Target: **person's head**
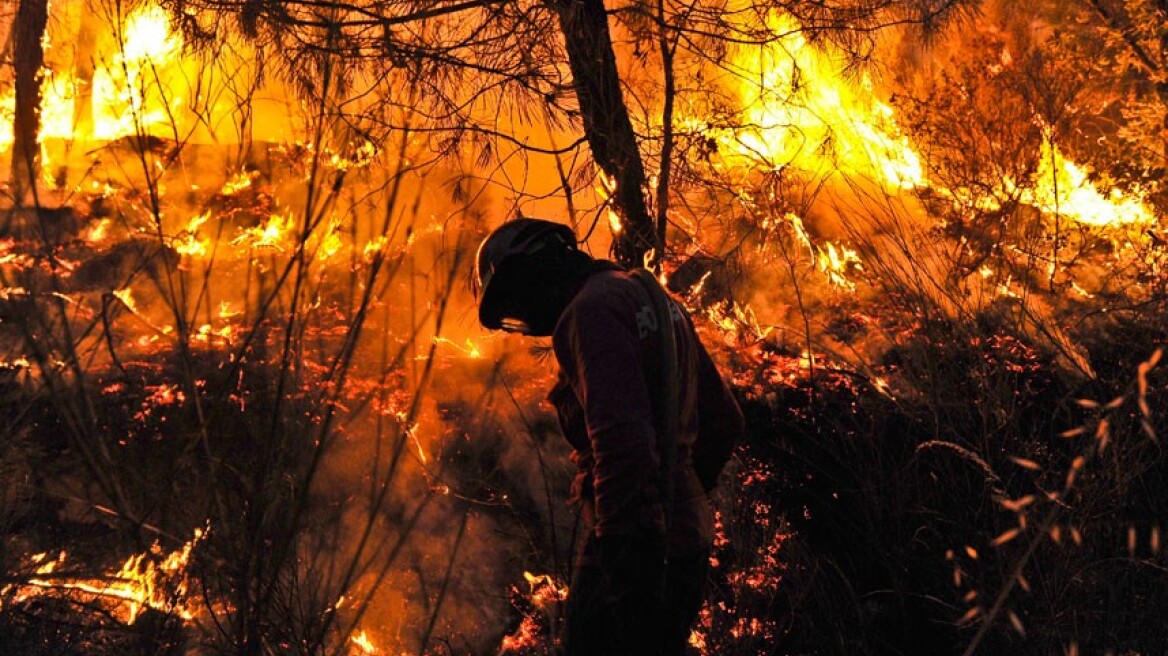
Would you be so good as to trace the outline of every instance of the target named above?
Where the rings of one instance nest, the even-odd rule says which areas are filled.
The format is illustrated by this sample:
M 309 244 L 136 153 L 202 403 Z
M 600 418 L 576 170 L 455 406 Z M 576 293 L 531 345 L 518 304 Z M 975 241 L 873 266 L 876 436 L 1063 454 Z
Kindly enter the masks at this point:
M 480 291 L 479 319 L 484 327 L 535 336 L 546 336 L 551 334 L 558 319 L 587 271 L 591 257 L 577 249 L 575 235 L 568 226 L 540 219 L 520 218 L 504 224 L 489 234 L 480 245 L 476 260 L 475 278 Z

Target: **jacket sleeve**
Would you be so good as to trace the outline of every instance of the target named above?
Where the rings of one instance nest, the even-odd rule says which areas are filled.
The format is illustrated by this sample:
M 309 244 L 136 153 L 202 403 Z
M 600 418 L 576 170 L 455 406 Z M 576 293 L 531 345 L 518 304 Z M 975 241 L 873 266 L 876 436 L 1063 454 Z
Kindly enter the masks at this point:
M 704 347 L 697 339 L 698 405 L 699 432 L 693 448 L 694 468 L 704 490 L 708 492 L 716 487 L 720 473 L 729 459 L 733 450 L 745 433 L 745 422 L 743 414 L 734 397 Z
M 556 355 L 583 408 L 587 433 L 592 453 L 592 473 L 595 504 L 595 532 L 597 536 L 637 533 L 650 526 L 664 526 L 663 512 L 654 483 L 659 464 L 655 443 L 652 407 L 642 365 L 642 355 L 637 333 L 630 316 L 627 321 L 612 304 L 596 302 L 570 308 L 561 321 L 568 321 L 556 346 Z

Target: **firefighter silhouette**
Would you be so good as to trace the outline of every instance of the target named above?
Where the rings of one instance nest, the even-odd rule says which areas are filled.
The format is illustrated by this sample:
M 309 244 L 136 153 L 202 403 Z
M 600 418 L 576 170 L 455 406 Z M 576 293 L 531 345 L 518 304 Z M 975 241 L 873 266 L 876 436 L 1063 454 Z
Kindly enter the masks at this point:
M 712 539 L 712 513 L 708 497 L 743 430 L 743 415 L 700 341 L 685 310 L 668 296 L 649 271 L 628 271 L 611 262 L 595 259 L 577 248 L 574 232 L 563 224 L 522 217 L 504 224 L 483 241 L 477 255 L 476 278 L 480 291 L 479 319 L 484 326 L 533 336 L 550 336 L 560 376 L 547 397 L 557 410 L 562 431 L 574 450 L 572 457 L 577 469 L 572 489 L 588 528 L 576 555 L 567 604 L 564 650 L 568 654 L 684 654 L 692 622 L 700 610 Z

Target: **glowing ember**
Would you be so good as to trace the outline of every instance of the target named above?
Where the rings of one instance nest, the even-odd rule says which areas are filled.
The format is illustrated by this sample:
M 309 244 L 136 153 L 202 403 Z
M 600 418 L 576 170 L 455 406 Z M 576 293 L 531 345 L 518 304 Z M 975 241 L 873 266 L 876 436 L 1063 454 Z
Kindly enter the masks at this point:
M 240 235 L 230 242 L 234 246 L 243 245 L 256 250 L 268 249 L 283 252 L 288 241 L 287 234 L 294 228 L 294 222 L 292 216 L 284 217 L 278 214 L 272 214 L 265 223 L 242 231 Z
M 538 575 L 525 571 L 523 575 L 530 587 L 532 602 L 539 607 L 543 607 L 552 602 L 562 602 L 568 597 L 568 585 L 557 582 L 553 576 L 548 574 Z
M 221 188 L 220 193 L 225 196 L 232 196 L 250 187 L 258 173 L 250 171 L 241 171 L 230 178 Z
M 350 638 L 350 642 L 357 648 L 357 653 L 370 656 L 374 656 L 382 653 L 380 649 L 375 646 L 365 630 L 362 630 Z
M 138 309 L 130 288 L 123 288 L 112 292 L 114 296 L 120 300 L 128 309 L 135 313 L 138 313 Z
M 449 339 L 441 337 L 434 337 L 433 342 L 437 344 L 443 344 L 451 347 L 463 354 L 466 357 L 472 359 L 481 359 L 483 355 L 478 345 L 467 337 L 463 346 Z

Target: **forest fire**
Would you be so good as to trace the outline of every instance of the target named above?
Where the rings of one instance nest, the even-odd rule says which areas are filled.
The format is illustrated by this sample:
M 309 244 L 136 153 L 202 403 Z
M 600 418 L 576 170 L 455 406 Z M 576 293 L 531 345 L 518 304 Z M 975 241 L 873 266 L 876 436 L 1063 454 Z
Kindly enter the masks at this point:
M 287 2 L 18 0 L 0 22 L 8 42 L 0 83 L 0 359 L 0 653 L 185 654 L 552 654 L 563 648 L 571 573 L 585 525 L 569 504 L 572 461 L 545 398 L 557 379 L 553 348 L 483 331 L 477 319 L 476 246 L 509 217 L 546 217 L 570 226 L 584 251 L 650 269 L 680 299 L 748 417 L 748 435 L 712 494 L 717 520 L 705 597 L 688 641 L 696 654 L 1033 653 L 1160 653 L 1164 646 L 1168 462 L 1160 452 L 1165 378 L 1156 363 L 1168 339 L 1168 188 L 1168 9 L 1155 0 L 1112 0 L 1071 7 L 965 0 L 927 8 L 903 1 L 870 6 L 736 2 Z

